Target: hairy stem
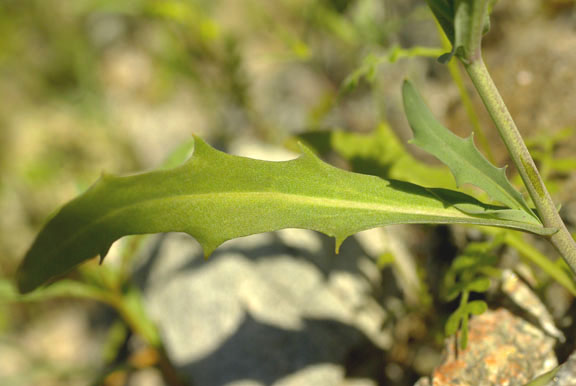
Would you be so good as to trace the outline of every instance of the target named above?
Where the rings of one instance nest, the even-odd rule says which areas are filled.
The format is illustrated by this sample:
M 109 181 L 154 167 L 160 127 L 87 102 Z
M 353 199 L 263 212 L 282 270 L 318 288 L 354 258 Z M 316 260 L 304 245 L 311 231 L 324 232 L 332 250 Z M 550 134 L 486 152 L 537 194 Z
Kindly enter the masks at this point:
M 556 207 L 540 175 L 515 123 L 493 81 L 481 57 L 464 65 L 467 71 L 497 128 L 534 203 L 544 226 L 559 229 L 556 233 L 548 238 L 576 275 L 576 244 L 559 215 Z

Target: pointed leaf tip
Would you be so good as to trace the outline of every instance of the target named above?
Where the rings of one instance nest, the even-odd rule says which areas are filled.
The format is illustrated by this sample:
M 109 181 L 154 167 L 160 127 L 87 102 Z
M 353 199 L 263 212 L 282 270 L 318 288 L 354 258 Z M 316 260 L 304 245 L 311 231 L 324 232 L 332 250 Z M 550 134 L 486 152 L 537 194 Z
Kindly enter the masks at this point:
M 204 260 L 208 260 L 212 255 L 215 250 L 220 244 L 219 244 L 215 246 L 210 246 L 210 245 L 206 243 L 200 242 L 200 240 L 196 240 L 199 241 L 201 248 L 202 248 Z
M 342 237 L 338 237 L 340 236 L 336 237 L 335 238 L 335 254 L 339 254 L 342 243 L 344 242 L 347 237 L 346 236 Z
M 109 244 L 103 246 L 99 253 L 99 264 L 101 265 L 103 262 L 106 256 L 107 256 L 112 245 L 113 244 Z

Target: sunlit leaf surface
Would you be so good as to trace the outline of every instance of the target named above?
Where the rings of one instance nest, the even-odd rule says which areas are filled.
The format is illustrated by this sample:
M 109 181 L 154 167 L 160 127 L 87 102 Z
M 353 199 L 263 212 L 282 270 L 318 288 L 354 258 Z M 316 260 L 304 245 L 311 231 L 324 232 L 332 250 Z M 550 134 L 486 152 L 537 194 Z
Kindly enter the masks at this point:
M 453 206 L 466 205 L 478 213 L 499 209 L 484 204 L 465 194 L 444 189 L 428 189 L 412 184 L 344 171 L 324 163 L 303 146 L 303 155 L 294 160 L 281 162 L 262 161 L 230 155 L 217 151 L 196 137 L 194 155 L 180 167 L 126 177 L 104 176 L 85 193 L 63 207 L 43 228 L 26 255 L 19 271 L 19 287 L 22 292 L 28 292 L 96 255 L 104 257 L 113 242 L 125 235 L 165 232 L 186 232 L 198 240 L 207 256 L 224 241 L 243 236 L 286 228 L 301 228 L 315 230 L 336 238 L 337 247 L 347 237 L 361 230 L 397 223 L 462 223 L 491 225 L 524 230 L 536 233 L 546 233 L 550 230 L 533 223 L 465 212 Z

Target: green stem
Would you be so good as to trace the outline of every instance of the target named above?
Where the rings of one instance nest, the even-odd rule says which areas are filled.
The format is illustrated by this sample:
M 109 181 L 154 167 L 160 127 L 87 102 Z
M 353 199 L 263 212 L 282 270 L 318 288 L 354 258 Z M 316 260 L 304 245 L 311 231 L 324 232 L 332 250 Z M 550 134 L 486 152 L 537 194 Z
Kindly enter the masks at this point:
M 187 385 L 171 362 L 167 353 L 164 348 L 158 332 L 152 321 L 148 319 L 142 308 L 142 301 L 139 293 L 134 288 L 123 294 L 115 294 L 110 303 L 117 311 L 127 325 L 147 343 L 158 355 L 158 362 L 156 365 L 160 372 L 166 385 L 173 386 L 185 386 Z
M 495 124 L 534 203 L 544 226 L 559 229 L 556 233 L 548 238 L 576 275 L 576 244 L 559 215 L 556 207 L 519 132 L 481 57 L 468 63 L 463 63 L 482 100 Z

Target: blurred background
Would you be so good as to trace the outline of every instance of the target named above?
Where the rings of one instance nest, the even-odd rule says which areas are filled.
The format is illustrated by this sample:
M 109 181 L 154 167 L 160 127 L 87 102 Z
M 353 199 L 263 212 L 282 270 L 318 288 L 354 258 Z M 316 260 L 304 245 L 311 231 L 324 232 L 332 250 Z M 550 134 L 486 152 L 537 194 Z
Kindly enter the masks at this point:
M 159 336 L 135 331 L 139 322 L 127 322 L 126 314 L 97 297 L 70 288 L 20 300 L 13 290 L 16 267 L 43 223 L 56 209 L 88 188 L 102 173 L 125 174 L 156 168 L 189 143 L 192 135 L 198 135 L 217 148 L 238 154 L 271 159 L 293 157 L 295 137 L 311 143 L 331 131 L 371 135 L 379 126 L 403 143 L 410 137 L 400 104 L 400 84 L 406 76 L 414 80 L 437 117 L 462 137 L 475 128 L 449 69 L 434 59 L 446 50 L 424 1 L 412 0 L 72 0 L 0 0 L 0 293 L 0 384 L 7 385 L 226 385 L 322 385 L 312 377 L 294 375 L 320 363 L 329 363 L 335 372 L 322 376 L 330 384 L 411 384 L 441 361 L 442 341 L 441 326 L 435 329 L 426 323 L 436 311 L 425 287 L 411 294 L 404 287 L 393 300 L 386 298 L 382 260 L 376 261 L 370 249 L 382 242 L 382 235 L 370 235 L 351 242 L 347 253 L 364 256 L 373 277 L 359 289 L 328 282 L 329 291 L 346 289 L 346 296 L 360 298 L 359 303 L 376 302 L 376 313 L 393 310 L 394 318 L 365 316 L 370 320 L 351 335 L 365 334 L 335 358 L 315 359 L 273 374 L 281 365 L 263 371 L 269 375 L 217 378 L 218 365 L 212 374 L 199 368 L 203 355 L 199 350 L 194 361 L 175 346 L 184 328 L 171 327 L 161 316 L 175 310 L 157 308 L 166 298 L 156 299 L 138 278 L 157 269 L 141 262 L 163 253 L 160 239 L 131 238 L 113 251 L 120 263 L 101 270 L 122 271 L 120 288 L 124 297 L 134 287 L 143 308 L 130 315 L 148 319 L 139 328 L 159 328 Z M 498 3 L 485 44 L 486 61 L 522 131 L 546 169 L 549 186 L 564 207 L 567 220 L 574 219 L 573 205 L 576 108 L 576 8 L 572 0 L 511 0 Z M 411 271 L 420 276 L 430 250 L 445 252 L 458 247 L 450 229 L 403 228 L 387 236 L 403 240 L 418 266 Z M 511 162 L 473 92 L 470 96 L 492 156 L 500 166 Z M 103 282 L 96 266 L 72 276 L 78 282 Z M 284 234 L 282 254 L 290 253 L 306 235 Z M 327 160 L 342 168 L 354 168 L 346 159 L 325 153 Z M 334 325 L 314 324 L 307 323 L 321 330 L 332 328 L 336 335 L 348 334 Z M 342 265 L 337 271 L 357 276 L 362 269 Z M 311 268 L 323 274 L 334 269 L 331 262 L 319 267 Z M 250 325 L 255 310 L 245 315 L 241 322 Z M 277 345 L 266 350 L 281 351 L 285 340 L 275 341 Z M 570 307 L 571 297 L 567 296 L 559 316 Z M 563 164 L 548 162 L 552 156 L 566 160 Z M 329 347 L 330 336 L 316 343 Z M 343 307 L 354 314 L 354 301 Z M 180 373 L 197 380 L 180 380 Z M 314 247 L 325 240 L 309 241 Z M 386 340 L 379 335 L 386 328 Z

